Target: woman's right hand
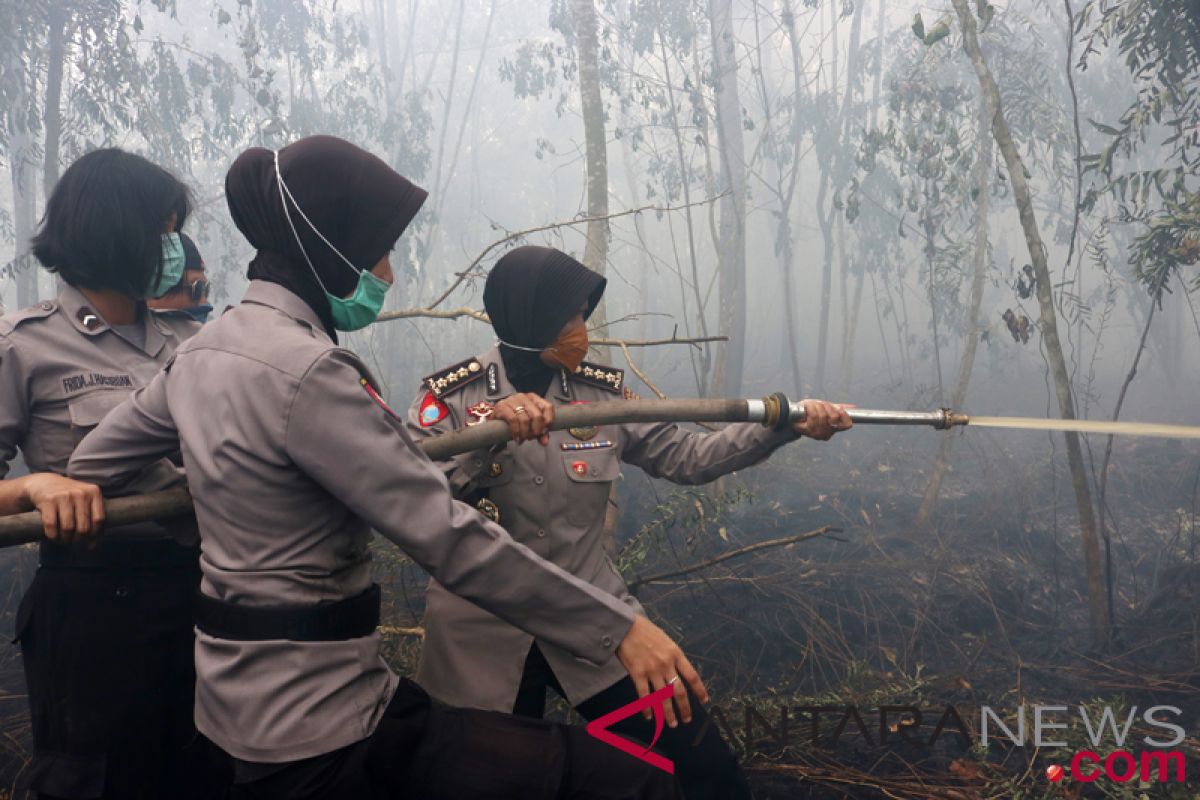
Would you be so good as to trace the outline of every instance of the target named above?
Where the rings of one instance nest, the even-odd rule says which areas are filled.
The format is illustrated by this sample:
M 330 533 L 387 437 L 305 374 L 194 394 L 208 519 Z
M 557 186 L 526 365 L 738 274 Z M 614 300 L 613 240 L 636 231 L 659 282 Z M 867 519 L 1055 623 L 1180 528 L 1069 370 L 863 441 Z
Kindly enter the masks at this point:
M 69 543 L 82 537 L 96 534 L 101 528 L 105 519 L 105 509 L 103 497 L 98 486 L 74 480 L 52 473 L 34 473 L 18 479 L 22 484 L 23 493 L 27 506 L 40 512 L 46 537 L 51 540 Z
M 542 397 L 532 393 L 517 393 L 505 398 L 497 403 L 492 418 L 508 423 L 513 440 L 519 444 L 525 441 L 536 439 L 545 446 L 549 443 L 549 430 L 554 418 L 554 406 Z
M 676 706 L 684 724 L 691 723 L 692 716 L 685 684 L 702 703 L 708 703 L 708 693 L 699 675 L 682 651 L 668 635 L 646 617 L 638 615 L 629 631 L 617 649 L 617 656 L 626 668 L 635 685 L 639 697 L 644 697 L 668 684 L 674 684 L 673 702 L 665 702 L 664 709 L 667 723 L 672 728 L 676 727 Z M 649 708 L 644 713 L 647 719 L 651 719 L 651 712 Z

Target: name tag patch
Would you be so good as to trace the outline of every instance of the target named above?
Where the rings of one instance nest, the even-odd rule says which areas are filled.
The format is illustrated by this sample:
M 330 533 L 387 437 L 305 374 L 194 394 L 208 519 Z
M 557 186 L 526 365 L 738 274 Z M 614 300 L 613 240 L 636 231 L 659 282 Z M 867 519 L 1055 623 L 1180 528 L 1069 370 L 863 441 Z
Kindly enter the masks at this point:
M 120 375 L 106 375 L 98 373 L 83 373 L 62 379 L 63 388 L 67 395 L 98 386 L 108 388 L 133 388 L 132 378 L 128 374 Z

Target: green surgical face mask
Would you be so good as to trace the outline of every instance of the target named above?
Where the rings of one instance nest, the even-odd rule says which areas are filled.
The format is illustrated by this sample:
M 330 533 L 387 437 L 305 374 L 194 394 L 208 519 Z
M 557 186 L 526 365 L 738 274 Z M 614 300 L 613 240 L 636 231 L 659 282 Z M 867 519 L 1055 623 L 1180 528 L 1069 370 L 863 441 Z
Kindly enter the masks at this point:
M 277 181 L 287 220 L 299 248 L 330 305 L 335 328 L 344 331 L 358 330 L 372 323 L 379 316 L 389 284 L 366 269 L 360 269 L 347 259 L 315 226 L 300 207 L 282 179 L 277 150 L 274 155 Z M 350 297 L 344 298 L 333 294 L 328 291 L 312 263 L 298 235 L 289 210 L 289 200 L 303 220 L 322 242 L 327 246 L 350 268 L 359 273 L 355 290 Z
M 330 304 L 335 328 L 344 331 L 354 331 L 365 327 L 377 319 L 382 307 L 390 284 L 381 279 L 368 270 L 361 270 L 359 274 L 359 278 L 354 292 L 348 299 L 325 293 Z
M 162 235 L 162 269 L 157 281 L 153 282 L 146 290 L 145 297 L 158 298 L 163 296 L 179 283 L 184 274 L 185 266 L 185 253 L 178 233 L 173 232 Z

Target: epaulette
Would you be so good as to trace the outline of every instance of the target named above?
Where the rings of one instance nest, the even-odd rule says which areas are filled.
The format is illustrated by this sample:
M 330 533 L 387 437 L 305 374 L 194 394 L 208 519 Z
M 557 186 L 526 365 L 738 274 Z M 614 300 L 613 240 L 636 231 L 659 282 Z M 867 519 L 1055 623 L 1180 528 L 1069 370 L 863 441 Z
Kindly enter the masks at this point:
M 424 378 L 421 383 L 438 399 L 445 397 L 484 376 L 485 372 L 479 360 L 475 358 L 470 358 L 447 368 L 438 371 Z
M 9 333 L 22 323 L 34 319 L 38 319 L 47 317 L 54 313 L 58 308 L 57 300 L 46 300 L 29 307 L 4 315 L 0 319 L 0 334 Z
M 623 386 L 624 373 L 622 369 L 583 362 L 571 375 L 572 379 L 585 384 L 602 388 L 614 393 L 621 393 Z

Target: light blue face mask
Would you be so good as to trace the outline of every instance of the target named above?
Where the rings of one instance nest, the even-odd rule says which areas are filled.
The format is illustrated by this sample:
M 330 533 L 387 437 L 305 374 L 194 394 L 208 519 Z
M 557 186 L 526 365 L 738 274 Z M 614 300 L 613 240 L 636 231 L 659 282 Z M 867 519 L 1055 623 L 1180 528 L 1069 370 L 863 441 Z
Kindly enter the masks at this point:
M 375 321 L 382 309 L 386 293 L 391 285 L 366 269 L 357 268 L 331 243 L 322 234 L 305 214 L 282 179 L 278 152 L 274 152 L 276 174 L 286 217 L 300 250 L 327 299 L 330 305 L 335 328 L 344 331 L 356 331 Z M 354 293 L 345 298 L 329 293 L 304 248 L 291 217 L 288 200 L 312 231 L 346 264 L 359 275 Z
M 184 275 L 185 265 L 185 254 L 179 234 L 174 232 L 162 235 L 162 269 L 157 281 L 153 282 L 144 295 L 151 298 L 158 298 L 163 296 L 178 284 Z

